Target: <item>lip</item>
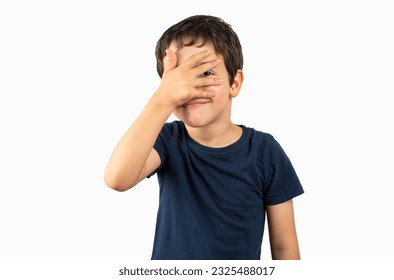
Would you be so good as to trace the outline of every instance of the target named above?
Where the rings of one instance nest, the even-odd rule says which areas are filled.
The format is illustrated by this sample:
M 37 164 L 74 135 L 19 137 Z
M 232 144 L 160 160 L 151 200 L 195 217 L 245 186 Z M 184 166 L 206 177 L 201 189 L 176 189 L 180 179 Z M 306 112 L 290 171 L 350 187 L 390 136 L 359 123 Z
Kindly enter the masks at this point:
M 194 99 L 192 100 L 191 100 L 182 105 L 182 107 L 195 107 L 203 105 L 210 102 L 209 100 L 205 99 Z

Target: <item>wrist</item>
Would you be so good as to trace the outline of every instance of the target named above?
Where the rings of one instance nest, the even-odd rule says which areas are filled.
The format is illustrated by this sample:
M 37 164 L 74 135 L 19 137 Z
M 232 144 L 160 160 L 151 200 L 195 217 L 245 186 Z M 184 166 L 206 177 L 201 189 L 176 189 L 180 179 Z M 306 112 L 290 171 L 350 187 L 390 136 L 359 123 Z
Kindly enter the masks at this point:
M 171 102 L 171 100 L 162 93 L 160 91 L 156 91 L 154 95 L 152 97 L 149 102 L 154 112 L 161 112 L 165 113 L 169 115 L 175 110 L 176 106 L 176 105 Z

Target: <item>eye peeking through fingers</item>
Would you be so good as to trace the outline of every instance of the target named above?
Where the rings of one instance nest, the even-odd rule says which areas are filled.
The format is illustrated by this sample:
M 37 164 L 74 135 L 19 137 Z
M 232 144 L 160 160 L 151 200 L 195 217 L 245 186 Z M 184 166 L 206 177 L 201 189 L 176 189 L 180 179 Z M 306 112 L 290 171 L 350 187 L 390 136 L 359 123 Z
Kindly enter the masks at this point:
M 200 75 L 203 77 L 210 76 L 214 75 L 214 73 L 210 71 L 207 71 L 202 74 Z

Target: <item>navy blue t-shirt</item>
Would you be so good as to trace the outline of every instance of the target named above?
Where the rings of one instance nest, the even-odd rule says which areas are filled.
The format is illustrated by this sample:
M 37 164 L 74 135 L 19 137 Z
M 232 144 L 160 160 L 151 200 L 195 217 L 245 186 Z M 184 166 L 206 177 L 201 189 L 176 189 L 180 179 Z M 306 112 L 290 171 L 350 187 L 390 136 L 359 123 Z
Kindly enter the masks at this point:
M 205 260 L 214 259 L 218 260 L 233 259 L 243 260 L 260 258 L 265 219 L 265 205 L 279 204 L 303 193 L 303 188 L 289 159 L 279 144 L 271 135 L 240 125 L 243 131 L 239 140 L 229 146 L 221 148 L 212 148 L 199 144 L 189 136 L 183 122 L 176 121 L 165 124 L 154 146 L 160 157 L 161 164 L 157 172 L 160 189 L 159 205 L 152 259 L 194 259 Z

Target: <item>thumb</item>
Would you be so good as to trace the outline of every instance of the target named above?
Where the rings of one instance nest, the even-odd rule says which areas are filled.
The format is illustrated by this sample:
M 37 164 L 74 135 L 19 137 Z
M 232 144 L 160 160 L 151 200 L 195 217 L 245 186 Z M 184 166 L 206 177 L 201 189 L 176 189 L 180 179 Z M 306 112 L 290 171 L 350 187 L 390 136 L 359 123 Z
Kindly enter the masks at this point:
M 163 60 L 163 73 L 165 73 L 170 70 L 176 67 L 177 59 L 176 53 L 173 51 L 169 49 L 166 49 L 166 55 Z

